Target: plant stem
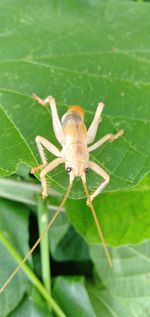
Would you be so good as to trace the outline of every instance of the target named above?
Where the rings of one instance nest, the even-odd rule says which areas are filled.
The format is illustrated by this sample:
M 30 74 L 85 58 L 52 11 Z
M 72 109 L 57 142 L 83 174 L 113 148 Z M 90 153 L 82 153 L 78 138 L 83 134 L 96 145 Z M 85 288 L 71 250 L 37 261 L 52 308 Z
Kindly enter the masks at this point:
M 25 262 L 22 267 L 22 269 L 28 277 L 38 290 L 39 292 L 44 298 L 51 307 L 58 317 L 67 317 L 55 301 L 42 284 L 30 268 Z M 19 264 L 22 260 L 22 258 L 20 255 L 1 231 L 0 234 L 0 239 L 7 249 L 15 259 Z
M 43 283 L 48 292 L 51 294 L 51 281 L 50 262 L 49 245 L 48 232 L 41 241 L 40 243 L 41 257 L 41 266 Z M 44 200 L 39 194 L 38 201 L 38 217 L 39 233 L 40 236 L 43 231 L 44 231 L 48 224 L 48 210 L 46 200 Z

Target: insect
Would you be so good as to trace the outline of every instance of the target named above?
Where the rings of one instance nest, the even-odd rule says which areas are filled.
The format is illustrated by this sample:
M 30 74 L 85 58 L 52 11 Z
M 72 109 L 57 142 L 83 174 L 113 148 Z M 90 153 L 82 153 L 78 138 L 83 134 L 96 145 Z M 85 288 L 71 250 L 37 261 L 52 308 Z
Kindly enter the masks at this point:
M 100 102 L 97 107 L 94 118 L 90 126 L 87 131 L 84 121 L 84 112 L 83 108 L 77 105 L 71 106 L 63 116 L 60 122 L 58 115 L 55 100 L 52 96 L 49 96 L 43 100 L 34 94 L 33 99 L 37 101 L 40 105 L 45 106 L 49 104 L 51 110 L 53 129 L 57 140 L 61 146 L 61 151 L 49 141 L 41 136 L 37 136 L 35 140 L 41 158 L 42 164 L 32 168 L 31 172 L 34 173 L 41 170 L 40 175 L 42 190 L 42 195 L 45 199 L 48 195 L 48 191 L 46 179 L 46 175 L 60 164 L 65 164 L 65 169 L 69 177 L 69 184 L 63 199 L 54 216 L 39 238 L 28 253 L 2 287 L 0 291 L 2 292 L 7 285 L 29 257 L 53 223 L 60 212 L 70 192 L 74 178 L 77 177 L 81 177 L 84 190 L 87 197 L 87 204 L 91 209 L 92 214 L 101 240 L 110 266 L 112 266 L 112 260 L 106 245 L 101 228 L 94 209 L 92 202 L 95 197 L 100 194 L 109 182 L 109 175 L 97 164 L 89 160 L 89 153 L 95 150 L 107 141 L 114 141 L 123 135 L 124 131 L 120 130 L 115 134 L 108 134 L 92 145 L 95 139 L 99 124 L 101 120 L 101 114 L 105 105 L 101 102 Z M 103 181 L 94 192 L 90 196 L 86 183 L 86 175 L 89 169 L 91 169 L 103 178 Z M 44 147 L 56 157 L 52 162 L 48 163 L 44 151 Z

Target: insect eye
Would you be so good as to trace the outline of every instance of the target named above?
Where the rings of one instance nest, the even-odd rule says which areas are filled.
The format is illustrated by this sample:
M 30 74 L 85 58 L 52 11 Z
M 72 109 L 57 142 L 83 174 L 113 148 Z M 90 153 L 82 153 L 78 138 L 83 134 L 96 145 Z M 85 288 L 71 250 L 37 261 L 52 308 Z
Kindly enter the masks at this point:
M 72 170 L 72 168 L 71 167 L 67 167 L 66 170 L 67 173 L 69 174 Z
M 85 168 L 85 173 L 87 173 L 89 169 L 87 168 Z

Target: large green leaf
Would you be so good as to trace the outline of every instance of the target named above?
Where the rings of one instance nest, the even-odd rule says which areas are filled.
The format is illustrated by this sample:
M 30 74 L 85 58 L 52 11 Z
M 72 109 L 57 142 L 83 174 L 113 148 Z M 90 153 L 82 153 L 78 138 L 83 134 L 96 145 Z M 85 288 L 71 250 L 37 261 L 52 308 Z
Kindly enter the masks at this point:
M 29 251 L 28 244 L 28 212 L 27 208 L 22 205 L 10 202 L 0 199 L 0 234 L 4 234 L 10 242 L 16 248 L 19 250 L 20 254 L 25 255 Z M 14 278 L 13 280 L 5 290 L 0 296 L 0 313 L 1 317 L 7 316 L 19 303 L 28 287 L 27 279 L 21 270 Z M 1 241 L 0 242 L 0 287 L 6 281 L 17 266 L 17 262 L 15 261 Z
M 57 278 L 56 279 L 53 292 L 55 297 L 59 304 L 63 309 L 64 312 L 66 313 L 67 317 L 81 317 L 79 316 L 86 317 L 96 317 L 94 310 L 90 302 L 88 294 L 85 288 L 84 281 L 85 283 L 84 278 L 80 277 L 61 277 L 61 276 Z
M 126 247 L 116 248 L 111 248 L 111 251 L 113 259 L 113 267 L 109 268 L 106 262 L 106 258 L 103 255 L 103 249 L 96 246 L 91 246 L 91 255 L 98 275 L 97 279 L 97 283 L 100 287 L 100 282 L 98 282 L 98 276 L 102 281 L 103 288 L 102 292 L 97 292 L 95 288 L 89 288 L 89 292 L 91 300 L 93 305 L 96 305 L 95 302 L 99 303 L 106 309 L 103 312 L 103 316 L 112 317 L 112 316 L 121 317 L 127 316 L 148 317 L 150 313 L 150 253 L 150 240 L 138 245 L 130 245 Z
M 0 140 L 0 149 L 3 154 L 0 158 L 0 167 L 1 175 L 7 175 L 13 173 L 20 162 L 24 162 L 30 166 L 36 165 L 35 157 L 40 161 L 34 141 L 36 135 L 43 135 L 56 144 L 48 112 L 32 101 L 31 96 L 33 92 L 43 97 L 49 94 L 55 96 L 58 103 L 59 115 L 66 111 L 65 104 L 80 104 L 84 106 L 86 111 L 86 124 L 89 125 L 93 117 L 98 101 L 102 100 L 107 104 L 104 111 L 103 122 L 97 134 L 97 139 L 108 132 L 114 132 L 123 127 L 125 131 L 124 137 L 112 144 L 108 144 L 92 153 L 91 158 L 104 167 L 111 176 L 111 182 L 107 189 L 108 191 L 132 185 L 138 182 L 149 170 L 150 140 L 149 133 L 150 129 L 149 122 L 150 117 L 149 104 L 150 93 L 149 84 L 149 76 L 150 68 L 148 60 L 149 55 L 148 50 L 150 43 L 149 30 L 150 24 L 149 15 L 150 8 L 148 4 L 135 2 L 105 1 L 53 1 L 44 0 L 41 8 L 41 1 L 30 0 L 27 4 L 25 0 L 19 2 L 17 0 L 12 3 L 8 1 L 1 4 L 0 23 L 1 32 L 0 43 L 1 48 L 0 55 L 0 79 L 1 93 L 0 97 L 1 109 Z M 68 181 L 63 167 L 51 173 L 50 185 L 60 191 L 64 191 Z M 94 188 L 99 180 L 99 176 L 89 177 L 89 183 L 90 189 Z M 73 189 L 73 197 L 81 197 L 81 186 L 76 185 Z
M 102 317 L 100 316 L 109 317 L 124 317 L 129 316 L 133 317 L 135 315 L 132 315 L 130 309 L 127 308 L 129 307 L 125 307 L 120 300 L 120 297 L 119 299 L 108 291 L 100 284 L 100 285 L 96 283 L 87 283 L 87 290 L 92 304 L 95 310 L 95 313 L 97 317 Z
M 30 294 L 30 297 L 25 297 L 15 310 L 8 316 L 11 317 L 21 317 L 19 316 L 26 317 L 53 317 L 52 313 L 47 309 L 46 304 L 45 306 L 43 302 L 42 308 L 38 301 L 36 303 Z
M 49 231 L 49 235 L 50 249 L 52 257 L 57 261 L 84 261 L 89 260 L 89 256 L 88 247 L 83 238 L 78 234 L 77 233 L 72 226 L 71 227 L 66 213 L 62 212 L 57 219 Z

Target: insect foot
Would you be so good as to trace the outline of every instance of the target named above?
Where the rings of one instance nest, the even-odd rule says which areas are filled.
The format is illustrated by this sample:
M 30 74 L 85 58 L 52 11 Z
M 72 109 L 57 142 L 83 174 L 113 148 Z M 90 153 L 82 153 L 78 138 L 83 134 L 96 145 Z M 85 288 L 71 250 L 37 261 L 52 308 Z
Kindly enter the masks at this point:
M 39 103 L 40 105 L 45 106 L 46 105 L 45 100 L 42 99 L 35 94 L 32 95 L 32 99 L 33 99 Z
M 92 201 L 93 199 L 91 194 L 87 200 L 86 204 L 89 206 L 90 206 L 90 204 Z
M 44 168 L 44 166 L 46 165 L 42 164 L 40 165 L 39 165 L 35 167 L 34 166 L 31 170 L 31 174 L 34 174 L 43 168 Z
M 102 112 L 104 107 L 104 103 L 100 102 L 98 105 L 98 110 L 97 110 L 100 117 L 101 112 Z
M 42 99 L 38 96 L 35 94 L 33 94 L 32 97 L 35 101 L 37 101 L 40 105 L 45 106 L 48 104 L 50 104 L 50 106 L 55 107 L 55 99 L 51 96 L 46 97 L 48 98 Z
M 123 130 L 119 130 L 114 136 L 113 134 L 110 140 L 111 141 L 113 141 L 117 139 L 123 135 L 124 134 L 124 130 L 122 129 Z
M 42 99 L 35 94 L 33 94 L 32 97 L 32 99 L 36 101 L 43 106 L 44 106 L 43 101 Z
M 48 192 L 45 190 L 43 190 L 42 193 L 42 198 L 45 199 L 48 197 Z

